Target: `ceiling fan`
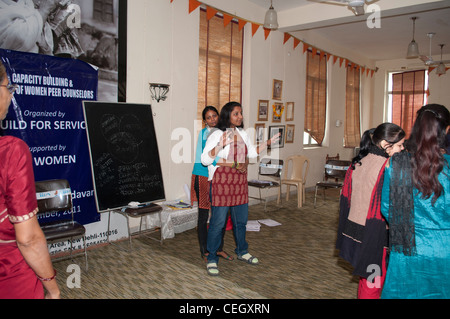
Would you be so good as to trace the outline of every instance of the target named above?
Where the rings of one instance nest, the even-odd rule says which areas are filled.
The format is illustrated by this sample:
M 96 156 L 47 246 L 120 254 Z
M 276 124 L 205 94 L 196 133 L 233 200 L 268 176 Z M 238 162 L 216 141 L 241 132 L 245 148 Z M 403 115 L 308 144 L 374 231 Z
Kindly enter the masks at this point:
M 424 63 L 427 66 L 437 66 L 442 63 L 443 64 L 450 63 L 450 60 L 447 60 L 443 61 L 442 58 L 442 49 L 444 45 L 440 45 L 441 47 L 441 61 L 434 61 L 432 57 L 431 52 L 432 39 L 435 34 L 434 32 L 429 32 L 431 33 L 427 33 L 428 38 L 429 36 L 430 41 L 429 56 L 421 55 L 419 57 Z
M 330 4 L 346 6 L 351 10 L 352 10 L 354 14 L 358 16 L 360 15 L 364 15 L 365 13 L 364 5 L 367 4 L 367 5 L 377 1 L 379 0 L 309 0 L 311 1 Z

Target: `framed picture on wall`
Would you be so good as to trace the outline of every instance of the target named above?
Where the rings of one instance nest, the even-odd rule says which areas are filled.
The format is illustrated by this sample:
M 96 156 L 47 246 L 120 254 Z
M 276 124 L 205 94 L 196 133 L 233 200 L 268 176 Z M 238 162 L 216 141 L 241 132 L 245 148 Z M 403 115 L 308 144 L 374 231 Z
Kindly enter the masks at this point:
M 266 121 L 268 120 L 269 108 L 269 101 L 267 100 L 259 100 L 258 103 L 258 121 Z
M 286 121 L 293 121 L 294 119 L 294 102 L 287 102 L 286 105 Z
M 280 125 L 276 126 L 269 126 L 269 134 L 268 139 L 272 138 L 274 136 L 279 133 L 281 133 L 280 135 L 280 139 L 275 143 L 268 146 L 268 148 L 282 148 L 284 147 L 285 131 L 285 126 L 283 125 Z
M 283 81 L 275 79 L 273 81 L 273 88 L 272 99 L 275 100 L 281 100 L 282 98 L 282 91 Z
M 286 128 L 286 133 L 285 142 L 288 143 L 293 143 L 294 141 L 294 139 L 295 125 L 287 125 Z
M 255 144 L 257 145 L 264 141 L 265 131 L 265 124 L 263 123 L 256 123 L 255 126 Z
M 281 122 L 282 115 L 284 111 L 284 107 L 283 103 L 274 103 L 273 108 L 272 118 L 272 122 Z

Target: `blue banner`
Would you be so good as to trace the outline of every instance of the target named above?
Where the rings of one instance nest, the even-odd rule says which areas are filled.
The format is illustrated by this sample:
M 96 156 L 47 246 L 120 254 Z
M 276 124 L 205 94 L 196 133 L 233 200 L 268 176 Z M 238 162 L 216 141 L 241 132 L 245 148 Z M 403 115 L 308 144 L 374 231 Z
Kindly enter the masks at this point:
M 12 100 L 6 119 L 1 122 L 1 128 L 2 134 L 15 136 L 25 141 L 29 146 L 33 159 L 34 172 L 36 181 L 52 179 L 67 179 L 71 185 L 73 200 L 74 219 L 83 224 L 99 221 L 100 217 L 96 209 L 86 132 L 82 106 L 82 100 L 97 100 L 98 80 L 98 71 L 93 66 L 78 60 L 0 49 L 0 57 L 6 69 L 10 83 L 19 85 Z M 66 212 L 48 214 L 39 216 L 47 221 L 61 219 L 66 219 L 71 216 Z

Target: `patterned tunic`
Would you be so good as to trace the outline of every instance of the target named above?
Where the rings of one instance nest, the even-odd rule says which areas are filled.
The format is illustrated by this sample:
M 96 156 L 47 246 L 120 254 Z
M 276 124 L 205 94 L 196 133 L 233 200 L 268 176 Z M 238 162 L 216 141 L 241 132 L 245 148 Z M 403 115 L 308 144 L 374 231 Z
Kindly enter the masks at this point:
M 248 191 L 247 172 L 243 173 L 234 168 L 221 166 L 217 168 L 212 179 L 211 190 L 211 198 L 212 206 L 221 206 L 223 207 L 236 206 L 248 203 Z M 231 162 L 235 162 L 244 163 L 248 152 L 246 145 L 241 139 L 236 142 L 232 142 L 230 150 L 227 160 Z

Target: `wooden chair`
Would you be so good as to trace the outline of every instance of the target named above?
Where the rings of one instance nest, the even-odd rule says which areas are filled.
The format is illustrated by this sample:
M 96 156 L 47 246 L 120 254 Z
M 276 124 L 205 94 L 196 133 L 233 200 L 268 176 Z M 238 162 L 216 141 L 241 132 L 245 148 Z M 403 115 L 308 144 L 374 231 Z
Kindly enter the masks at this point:
M 70 243 L 70 255 L 61 257 L 58 259 L 73 258 L 73 238 L 82 237 L 84 249 L 84 251 L 79 254 L 84 254 L 85 258 L 85 269 L 88 270 L 88 262 L 86 240 L 86 230 L 84 226 L 74 220 L 74 213 L 72 207 L 72 198 L 71 189 L 68 181 L 64 179 L 53 180 L 39 181 L 35 183 L 39 214 L 43 214 L 47 212 L 63 211 L 68 213 L 70 215 L 70 219 L 63 219 L 51 222 L 39 223 L 48 242 L 55 241 L 61 241 L 64 239 L 69 239 Z
M 327 160 L 324 169 L 324 176 L 323 181 L 316 182 L 315 190 L 314 203 L 314 207 L 316 207 L 317 192 L 319 188 L 323 188 L 324 199 L 325 201 L 325 193 L 327 188 L 341 189 L 343 185 L 343 181 L 345 177 L 346 172 L 348 168 L 351 164 L 351 161 L 339 160 Z M 329 177 L 331 179 L 335 179 L 336 182 L 328 181 Z
M 310 163 L 310 161 L 307 157 L 300 155 L 289 156 L 285 161 L 285 164 L 283 176 L 281 180 L 281 185 L 285 184 L 287 186 L 286 201 L 290 200 L 289 199 L 290 191 L 290 186 L 297 186 L 298 202 L 298 208 L 302 207 L 305 200 L 305 185 Z M 278 198 L 278 203 L 280 203 L 281 197 L 281 189 Z M 289 172 L 291 172 L 289 176 L 288 175 Z
M 254 197 L 248 196 L 251 198 L 255 198 L 260 200 L 260 203 L 263 199 L 262 198 L 261 190 L 266 189 L 274 188 L 278 188 L 279 196 L 281 193 L 281 174 L 283 167 L 283 160 L 272 159 L 268 158 L 264 158 L 260 160 L 258 172 L 258 180 L 248 180 L 248 186 L 257 188 L 259 192 L 259 197 Z M 265 198 L 265 205 L 264 209 L 266 212 L 267 202 L 267 198 Z

